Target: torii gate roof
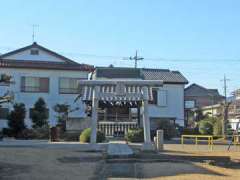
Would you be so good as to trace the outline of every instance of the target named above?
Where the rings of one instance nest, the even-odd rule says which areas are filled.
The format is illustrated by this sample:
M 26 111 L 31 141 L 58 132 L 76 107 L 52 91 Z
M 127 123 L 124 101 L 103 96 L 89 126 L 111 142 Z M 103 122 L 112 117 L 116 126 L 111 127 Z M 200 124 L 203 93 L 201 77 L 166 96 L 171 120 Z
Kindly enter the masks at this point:
M 83 94 L 78 97 L 77 99 L 81 98 L 81 100 L 86 101 L 90 101 L 92 100 L 93 90 L 94 88 L 98 87 L 98 99 L 104 101 L 125 101 L 123 102 L 130 101 L 141 101 L 143 98 L 143 88 L 147 88 L 148 90 L 148 99 L 152 101 L 152 87 L 159 87 L 163 86 L 163 81 L 159 80 L 84 80 L 79 82 L 79 86 L 84 89 Z

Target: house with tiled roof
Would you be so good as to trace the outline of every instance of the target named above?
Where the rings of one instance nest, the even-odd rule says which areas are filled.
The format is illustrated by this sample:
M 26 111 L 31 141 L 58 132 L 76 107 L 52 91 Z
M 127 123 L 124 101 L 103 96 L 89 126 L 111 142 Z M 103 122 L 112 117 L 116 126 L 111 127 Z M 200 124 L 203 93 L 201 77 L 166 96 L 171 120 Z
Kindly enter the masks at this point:
M 36 43 L 5 54 L 0 55 L 0 64 L 1 74 L 5 74 L 11 76 L 14 83 L 0 83 L 0 94 L 8 91 L 14 93 L 14 101 L 24 103 L 26 107 L 26 117 L 25 121 L 27 126 L 31 128 L 31 111 L 36 101 L 41 97 L 45 100 L 48 109 L 50 126 L 56 126 L 58 114 L 52 108 L 57 104 L 69 104 L 72 110 L 68 115 L 67 130 L 81 130 L 88 127 L 91 123 L 89 109 L 92 104 L 92 86 L 89 91 L 79 85 L 80 82 L 95 80 L 109 80 L 113 83 L 117 81 L 121 83 L 127 81 L 130 83 L 138 83 L 133 86 L 128 88 L 130 95 L 134 97 L 142 93 L 141 83 L 149 82 L 153 84 L 157 82 L 161 84 L 150 86 L 148 83 L 149 91 L 149 97 L 148 110 L 151 127 L 152 130 L 156 129 L 160 121 L 166 120 L 184 127 L 184 89 L 188 81 L 179 71 L 173 71 L 166 69 L 135 68 L 117 67 L 100 67 L 94 68 L 93 66 L 82 63 L 78 63 Z M 99 101 L 98 116 L 98 125 L 104 124 L 98 128 L 105 128 L 104 132 L 109 134 L 118 133 L 133 127 L 142 127 L 142 121 L 143 107 L 142 100 L 132 98 L 124 100 L 120 96 L 116 95 L 111 99 L 104 100 L 104 98 Z M 12 104 L 7 103 L 0 108 L 0 128 L 7 127 L 6 115 L 12 108 Z M 111 88 L 107 84 L 103 85 L 104 89 L 104 93 L 112 91 L 115 93 L 113 85 Z M 84 100 L 75 100 L 78 95 L 88 97 Z
M 42 97 L 45 101 L 49 110 L 49 122 L 53 127 L 57 122 L 57 115 L 52 108 L 57 104 L 66 104 L 70 105 L 72 109 L 79 109 L 69 114 L 69 118 L 80 119 L 85 116 L 84 109 L 82 102 L 73 103 L 75 98 L 79 93 L 78 82 L 84 79 L 88 79 L 89 72 L 94 70 L 93 66 L 85 64 L 81 64 L 61 55 L 34 42 L 34 43 L 28 46 L 0 55 L 0 74 L 5 74 L 11 76 L 13 83 L 0 83 L 0 96 L 7 92 L 12 92 L 14 95 L 14 102 L 21 102 L 25 104 L 26 108 L 26 117 L 25 122 L 28 127 L 32 126 L 30 115 L 31 110 L 38 98 Z M 12 108 L 12 103 L 2 105 L 0 109 L 0 128 L 7 127 L 6 117 L 8 113 Z
M 197 84 L 194 83 L 185 88 L 184 94 L 185 98 L 185 102 L 186 108 L 200 108 L 204 106 L 207 106 L 216 104 L 223 101 L 224 100 L 224 96 L 220 95 L 217 89 L 209 89 Z
M 207 113 L 210 111 L 213 115 L 216 114 L 221 114 L 220 111 L 222 111 L 220 107 L 220 110 L 217 105 L 213 113 L 213 105 L 219 104 L 225 100 L 225 97 L 221 95 L 217 89 L 209 89 L 197 84 L 194 83 L 190 85 L 184 90 L 185 108 L 185 116 L 186 124 L 185 122 L 186 125 L 188 121 L 191 125 L 192 123 L 189 122 L 194 122 L 195 120 L 195 118 L 194 111 L 198 110 L 202 110 L 202 112 L 206 112 Z
M 173 71 L 166 69 L 137 68 L 115 67 L 96 67 L 96 68 L 91 77 L 94 80 L 118 81 L 139 81 L 143 80 L 150 81 L 160 80 L 164 84 L 160 87 L 150 87 L 150 92 L 151 100 L 149 101 L 148 110 L 150 122 L 151 129 L 153 130 L 157 128 L 159 123 L 163 120 L 167 120 L 171 122 L 179 125 L 184 127 L 184 89 L 186 84 L 188 84 L 188 80 L 178 71 Z M 131 102 L 127 102 L 123 99 L 116 103 L 109 103 L 106 101 L 100 102 L 99 122 L 103 121 L 104 126 L 106 126 L 108 120 L 111 123 L 116 121 L 119 121 L 115 123 L 124 122 L 136 122 L 138 126 L 142 127 L 142 121 L 141 117 L 142 111 L 141 103 L 137 100 L 128 100 Z M 138 92 L 138 88 L 132 88 L 128 87 L 131 89 L 126 90 L 133 93 Z

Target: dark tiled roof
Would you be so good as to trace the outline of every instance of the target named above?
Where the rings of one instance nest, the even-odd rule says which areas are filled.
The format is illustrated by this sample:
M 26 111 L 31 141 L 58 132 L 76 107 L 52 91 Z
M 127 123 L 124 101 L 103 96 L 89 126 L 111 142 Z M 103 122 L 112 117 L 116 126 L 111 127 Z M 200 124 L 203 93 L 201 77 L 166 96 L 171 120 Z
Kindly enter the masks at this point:
M 98 78 L 139 78 L 137 79 L 141 78 L 141 73 L 140 69 L 131 68 L 117 67 L 97 67 L 95 72 L 95 76 Z
M 187 84 L 188 82 L 186 78 L 178 71 L 172 71 L 164 69 L 154 69 L 138 68 L 134 68 L 114 67 L 97 67 L 93 76 L 96 76 L 93 78 L 133 78 L 149 80 L 162 80 L 165 82 L 163 83 L 183 84 Z
M 58 62 L 42 61 L 38 61 L 20 60 L 14 60 L 4 59 L 0 59 L 0 67 L 11 68 L 20 68 L 39 69 L 45 69 L 64 70 L 74 70 L 89 71 L 93 71 L 94 69 L 94 67 L 90 65 L 75 63 L 77 62 L 72 63 L 74 62 L 69 63 L 63 62 L 64 63 Z
M 162 80 L 166 83 L 178 83 L 187 84 L 188 82 L 188 80 L 178 71 L 172 71 L 165 69 L 148 69 L 144 68 L 143 67 L 142 72 L 144 79 L 149 80 Z
M 192 84 L 186 88 L 185 89 L 185 96 L 217 96 L 222 97 L 219 93 L 217 89 L 208 89 L 204 87 L 194 83 L 195 84 Z

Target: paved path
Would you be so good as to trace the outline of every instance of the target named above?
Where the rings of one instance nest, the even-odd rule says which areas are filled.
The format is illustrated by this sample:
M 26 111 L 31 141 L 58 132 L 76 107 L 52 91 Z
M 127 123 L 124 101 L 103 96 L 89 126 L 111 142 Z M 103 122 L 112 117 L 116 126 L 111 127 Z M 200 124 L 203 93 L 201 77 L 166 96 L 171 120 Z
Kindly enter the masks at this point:
M 128 156 L 133 155 L 133 151 L 128 145 L 123 142 L 110 142 L 108 146 L 107 153 L 108 155 L 113 156 Z

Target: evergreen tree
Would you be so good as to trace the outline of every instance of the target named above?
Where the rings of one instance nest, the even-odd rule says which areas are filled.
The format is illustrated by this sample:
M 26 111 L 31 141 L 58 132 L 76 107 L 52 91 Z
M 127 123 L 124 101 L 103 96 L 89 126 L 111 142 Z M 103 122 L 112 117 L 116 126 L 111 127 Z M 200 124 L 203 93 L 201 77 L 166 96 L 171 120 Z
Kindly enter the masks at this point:
M 11 130 L 12 134 L 16 137 L 20 133 L 26 128 L 24 121 L 26 115 L 26 111 L 25 106 L 23 103 L 18 103 L 14 104 L 13 108 L 15 109 L 9 113 L 8 118 L 9 122 L 8 120 L 8 125 Z
M 58 125 L 61 126 L 64 131 L 65 131 L 66 127 L 66 121 L 68 117 L 68 114 L 70 109 L 70 105 L 64 104 L 56 104 L 53 108 L 55 112 L 59 113 L 58 114 L 57 119 L 58 117 Z
M 45 102 L 43 98 L 39 98 L 34 105 L 34 106 L 31 113 L 31 117 L 33 125 L 33 128 L 41 128 L 47 126 L 48 122 L 47 123 L 48 117 L 48 110 Z

